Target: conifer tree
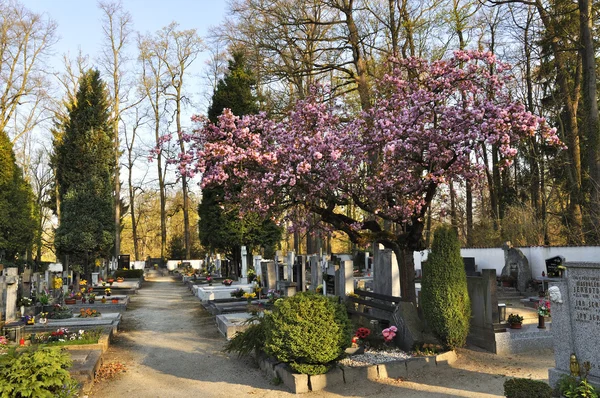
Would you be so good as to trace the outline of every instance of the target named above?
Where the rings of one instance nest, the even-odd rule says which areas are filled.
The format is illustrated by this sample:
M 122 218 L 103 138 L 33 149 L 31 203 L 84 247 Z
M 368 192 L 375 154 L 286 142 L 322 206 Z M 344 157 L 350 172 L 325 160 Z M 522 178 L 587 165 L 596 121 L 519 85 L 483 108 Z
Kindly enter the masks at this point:
M 64 131 L 60 140 L 55 140 L 55 154 L 53 159 L 57 182 L 60 207 L 60 223 L 56 232 L 55 245 L 59 254 L 70 254 L 70 263 L 77 263 L 88 266 L 86 271 L 90 271 L 95 258 L 108 256 L 114 241 L 113 201 L 112 197 L 115 163 L 112 144 L 114 132 L 111 126 L 105 86 L 97 70 L 89 70 L 80 78 L 78 91 L 74 102 L 70 107 L 68 120 L 63 123 Z
M 22 171 L 17 164 L 10 139 L 5 132 L 0 131 L 0 258 L 10 262 L 20 258 L 24 258 L 27 251 L 32 246 L 35 228 L 35 219 L 33 215 L 33 195 L 31 187 L 23 177 Z
M 471 310 L 467 286 L 466 274 L 460 252 L 460 246 L 456 232 L 451 226 L 441 226 L 435 232 L 431 251 L 427 261 L 423 266 L 423 272 L 421 296 L 421 304 L 425 318 L 432 330 L 448 347 L 452 348 L 464 346 L 469 331 Z

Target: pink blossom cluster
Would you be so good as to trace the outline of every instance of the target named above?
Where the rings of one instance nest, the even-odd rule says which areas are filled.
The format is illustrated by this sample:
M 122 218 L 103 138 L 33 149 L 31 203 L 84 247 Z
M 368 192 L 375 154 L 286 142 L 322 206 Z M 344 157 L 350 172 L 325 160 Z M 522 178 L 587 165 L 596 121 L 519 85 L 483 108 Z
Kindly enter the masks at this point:
M 274 121 L 263 114 L 239 118 L 226 109 L 215 126 L 200 116 L 193 117 L 198 126 L 194 133 L 182 137 L 188 144 L 188 150 L 177 158 L 180 173 L 202 173 L 202 185 L 222 184 L 230 198 L 235 195 L 245 209 L 263 212 L 275 211 L 294 218 L 297 225 L 306 225 L 306 216 L 312 212 L 322 216 L 322 221 L 350 233 L 368 228 L 366 221 L 342 215 L 331 217 L 325 211 L 351 204 L 369 214 L 397 223 L 420 219 L 440 186 L 452 181 L 478 180 L 484 165 L 480 160 L 487 145 L 497 145 L 506 166 L 516 154 L 519 141 L 536 134 L 549 145 L 560 145 L 555 129 L 551 129 L 544 120 L 528 112 L 522 104 L 511 100 L 505 84 L 511 79 L 509 66 L 498 62 L 492 54 L 484 52 L 458 51 L 452 59 L 431 62 L 416 58 L 393 61 L 393 71 L 376 81 L 372 108 L 357 115 L 345 110 L 337 103 L 327 102 L 328 94 L 324 88 L 316 87 L 310 96 L 298 102 L 284 120 Z
M 394 326 L 390 326 L 390 327 L 383 330 L 382 333 L 384 340 L 387 343 L 392 342 L 395 337 L 397 332 L 397 328 Z

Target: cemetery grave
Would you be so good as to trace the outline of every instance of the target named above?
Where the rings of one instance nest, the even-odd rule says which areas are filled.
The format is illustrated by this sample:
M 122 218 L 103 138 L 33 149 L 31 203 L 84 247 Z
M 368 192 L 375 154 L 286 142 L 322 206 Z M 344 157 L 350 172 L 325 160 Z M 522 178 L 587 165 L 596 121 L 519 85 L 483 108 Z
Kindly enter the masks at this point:
M 63 272 L 61 264 L 56 264 L 44 273 L 33 273 L 26 268 L 20 275 L 17 268 L 4 268 L 0 275 L 0 334 L 7 347 L 36 347 L 41 344 L 64 347 L 70 354 L 74 364 L 70 372 L 87 390 L 91 386 L 96 371 L 100 365 L 103 353 L 108 349 L 112 335 L 117 333 L 130 297 L 125 294 L 111 294 L 106 302 L 102 302 L 101 295 L 107 287 L 103 286 L 98 274 L 92 274 L 92 283 L 82 280 L 74 279 L 71 272 Z M 136 292 L 141 286 L 140 277 L 112 283 L 111 290 L 120 292 Z M 65 301 L 74 303 L 65 305 Z

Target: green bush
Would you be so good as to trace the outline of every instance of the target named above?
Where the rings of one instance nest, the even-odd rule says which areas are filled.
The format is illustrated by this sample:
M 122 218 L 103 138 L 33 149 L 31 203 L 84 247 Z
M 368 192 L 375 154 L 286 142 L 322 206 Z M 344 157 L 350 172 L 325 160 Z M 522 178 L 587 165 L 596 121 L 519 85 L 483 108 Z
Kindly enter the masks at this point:
M 138 279 L 142 277 L 144 273 L 144 270 L 132 270 L 134 269 L 129 270 L 119 269 L 114 272 L 114 278 L 120 277 L 125 278 L 138 278 Z
M 515 378 L 504 381 L 504 395 L 508 398 L 551 398 L 553 393 L 552 389 L 549 385 L 542 381 L 520 378 Z
M 444 344 L 450 348 L 465 346 L 470 325 L 469 324 L 471 312 L 469 295 L 468 295 L 466 275 L 460 252 L 460 245 L 455 231 L 450 226 L 441 226 L 435 232 L 431 251 L 426 264 L 423 268 L 421 303 L 425 318 L 434 333 L 441 339 Z
M 557 387 L 557 394 L 569 398 L 597 398 L 598 395 L 593 386 L 589 383 L 585 377 L 578 379 L 571 375 L 563 375 L 559 380 Z
M 273 313 L 265 318 L 266 328 L 266 335 L 264 349 L 266 353 L 273 356 L 280 361 L 288 363 L 297 372 L 308 374 L 321 374 L 327 372 L 331 362 L 339 358 L 350 345 L 352 328 L 347 316 L 346 308 L 332 299 L 309 292 L 297 294 L 276 303 Z
M 68 370 L 72 364 L 69 353 L 57 347 L 33 347 L 26 350 L 18 350 L 12 349 L 5 355 L 0 356 L 0 397 L 4 398 L 33 397 L 39 398 L 54 397 L 75 397 L 78 389 L 77 384 L 71 377 Z

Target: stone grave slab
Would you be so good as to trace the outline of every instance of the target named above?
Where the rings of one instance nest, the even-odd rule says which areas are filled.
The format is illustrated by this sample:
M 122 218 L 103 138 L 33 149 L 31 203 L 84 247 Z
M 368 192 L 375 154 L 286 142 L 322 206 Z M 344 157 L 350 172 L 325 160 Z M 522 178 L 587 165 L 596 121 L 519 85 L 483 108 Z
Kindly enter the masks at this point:
M 205 285 L 199 285 L 197 289 L 197 297 L 203 302 L 219 299 L 227 299 L 232 297 L 230 293 L 239 288 L 241 288 L 246 292 L 253 292 L 254 284 L 233 284 L 229 286 L 221 285 L 215 285 L 211 286 Z
M 245 331 L 251 324 L 247 322 L 252 315 L 248 313 L 243 312 L 241 313 L 234 313 L 217 315 L 216 318 L 217 326 L 220 332 L 229 340 L 234 337 L 236 333 Z

